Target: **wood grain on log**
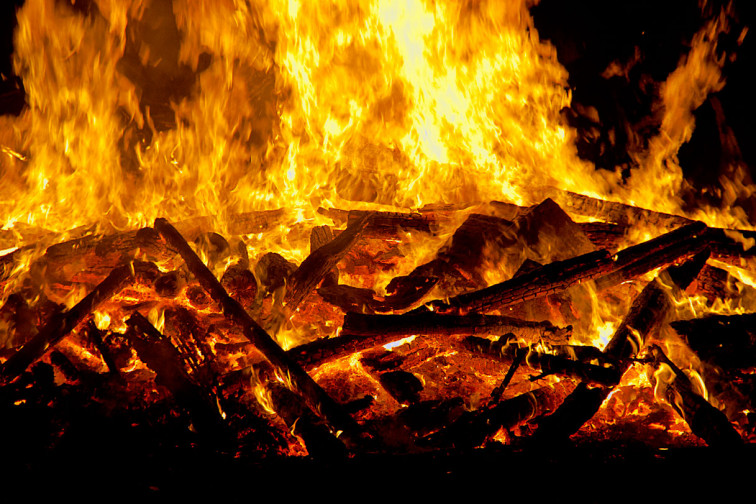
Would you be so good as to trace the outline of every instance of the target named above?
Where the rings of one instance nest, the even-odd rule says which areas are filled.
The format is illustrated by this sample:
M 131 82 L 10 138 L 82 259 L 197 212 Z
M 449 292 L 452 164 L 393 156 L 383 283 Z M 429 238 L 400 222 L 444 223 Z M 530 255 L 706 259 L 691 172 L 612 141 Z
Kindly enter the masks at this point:
M 334 429 L 343 431 L 345 437 L 353 442 L 357 441 L 360 429 L 354 420 L 341 409 L 325 392 L 296 362 L 292 361 L 289 357 L 261 326 L 254 321 L 239 303 L 231 298 L 212 273 L 199 258 L 175 228 L 166 219 L 156 219 L 155 228 L 171 247 L 177 251 L 185 261 L 189 269 L 212 298 L 222 306 L 225 315 L 241 327 L 244 334 L 283 376 L 289 377 L 296 392 L 300 393 L 312 410 L 323 415 Z
M 197 383 L 186 373 L 182 364 L 183 359 L 181 354 L 147 319 L 137 312 L 128 319 L 127 323 L 132 330 L 126 333 L 127 337 L 136 351 L 140 359 L 156 373 L 156 383 L 165 386 L 176 399 L 178 403 L 188 409 L 193 422 L 200 433 L 219 434 L 223 427 L 222 415 L 217 406 L 217 402 L 208 391 Z
M 580 360 L 576 358 L 570 358 L 565 355 L 559 355 L 542 352 L 530 346 L 508 341 L 503 337 L 495 341 L 479 337 L 471 336 L 463 339 L 463 344 L 468 350 L 485 355 L 506 364 L 513 364 L 521 353 L 525 356 L 523 363 L 535 370 L 541 371 L 543 376 L 555 374 L 581 380 L 592 384 L 613 385 L 619 381 L 620 377 L 619 369 L 612 363 L 607 363 L 603 365 L 592 363 L 593 359 Z
M 615 267 L 609 252 L 600 250 L 562 261 L 556 261 L 518 277 L 472 292 L 450 298 L 448 303 L 435 303 L 434 307 L 437 311 L 454 313 L 481 312 L 496 310 L 510 305 L 562 291 L 574 285 L 605 275 Z
M 456 315 L 445 315 L 430 312 L 398 315 L 370 315 L 355 313 L 346 313 L 342 335 L 334 338 L 321 339 L 289 350 L 289 355 L 304 367 L 309 369 L 337 359 L 403 338 L 414 335 L 437 337 L 446 337 L 460 335 L 515 333 L 526 339 L 536 340 L 540 339 L 555 340 L 568 338 L 572 328 L 559 328 L 547 322 L 526 321 L 509 317 L 472 314 L 462 316 Z
M 631 364 L 630 359 L 636 356 L 645 343 L 646 336 L 660 324 L 667 316 L 672 303 L 670 296 L 670 289 L 684 290 L 695 278 L 708 257 L 708 252 L 704 252 L 680 266 L 669 267 L 645 287 L 635 299 L 629 311 L 604 350 L 607 357 L 617 363 L 619 370 L 617 376 L 621 377 Z M 616 385 L 592 386 L 582 381 L 553 414 L 543 419 L 533 438 L 537 442 L 553 443 L 563 441 L 573 434 L 598 411 L 599 407 Z
M 744 442 L 723 412 L 716 408 L 694 390 L 689 378 L 666 356 L 659 346 L 653 344 L 651 351 L 658 365 L 663 363 L 670 367 L 675 375 L 674 379 L 667 384 L 666 390 L 668 402 L 682 417 L 691 428 L 693 433 L 705 440 L 708 446 L 729 448 L 741 446 Z M 675 393 L 680 400 L 674 399 Z
M 295 310 L 306 295 L 313 291 L 323 278 L 347 253 L 359 238 L 371 214 L 366 214 L 363 218 L 349 226 L 335 238 L 314 251 L 303 261 L 292 275 L 289 280 L 283 306 L 284 310 L 290 314 Z
M 28 342 L 17 352 L 6 361 L 0 370 L 0 382 L 9 382 L 19 375 L 32 363 L 39 358 L 62 338 L 68 334 L 103 302 L 119 291 L 132 279 L 141 274 L 154 275 L 157 268 L 150 263 L 133 263 L 112 270 L 110 274 L 85 297 L 69 310 L 61 314 L 54 315 L 48 323 Z

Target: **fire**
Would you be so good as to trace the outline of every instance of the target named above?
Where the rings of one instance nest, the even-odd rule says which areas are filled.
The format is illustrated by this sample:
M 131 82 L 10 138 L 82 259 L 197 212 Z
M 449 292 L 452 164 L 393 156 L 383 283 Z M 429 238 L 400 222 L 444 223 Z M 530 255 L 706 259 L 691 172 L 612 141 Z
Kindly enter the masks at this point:
M 53 0 L 29 0 L 19 12 L 13 65 L 25 84 L 28 106 L 19 118 L 3 118 L 4 201 L 1 217 L 8 227 L 23 223 L 61 233 L 85 224 L 120 230 L 146 225 L 162 214 L 179 219 L 213 215 L 220 230 L 234 214 L 249 210 L 285 207 L 294 220 L 317 219 L 317 207 L 378 205 L 406 209 L 430 203 L 468 204 L 496 199 L 525 204 L 540 201 L 539 188 L 551 186 L 680 214 L 682 173 L 674 157 L 693 129 L 692 111 L 724 84 L 715 39 L 729 29 L 727 9 L 711 20 L 694 36 L 690 51 L 663 85 L 660 97 L 661 129 L 646 151 L 633 153 L 638 163 L 625 185 L 611 172 L 600 173 L 575 155 L 575 132 L 563 122 L 559 112 L 571 103 L 564 72 L 551 45 L 539 39 L 525 1 L 465 3 L 421 2 L 270 2 L 98 1 L 86 16 Z M 698 209 L 693 216 L 714 224 L 748 224 L 731 212 L 717 215 L 709 209 Z M 182 90 L 165 89 L 158 79 L 181 81 Z M 161 36 L 144 21 L 150 17 L 165 25 Z M 157 48 L 157 37 L 176 37 Z
M 139 314 L 160 333 L 169 333 L 187 369 L 174 369 L 171 376 L 203 384 L 219 410 L 218 384 L 205 376 L 219 371 L 208 360 L 222 347 L 224 379 L 237 372 L 267 413 L 274 414 L 286 402 L 275 387 L 296 388 L 296 379 L 265 368 L 265 355 L 229 329 L 222 312 L 195 282 L 178 256 L 152 249 L 166 241 L 164 233 L 143 234 L 156 218 L 167 218 L 178 226 L 212 276 L 227 285 L 255 284 L 240 308 L 286 352 L 325 337 L 350 337 L 344 312 L 365 314 L 409 311 L 432 298 L 426 313 L 467 318 L 469 307 L 453 304 L 462 295 L 530 273 L 523 266 L 571 259 L 600 249 L 585 239 L 587 249 L 561 258 L 566 243 L 533 244 L 510 229 L 481 232 L 481 267 L 453 269 L 448 278 L 411 274 L 454 248 L 455 233 L 475 215 L 511 224 L 549 196 L 575 193 L 721 227 L 753 229 L 746 210 L 737 206 L 756 192 L 741 163 L 722 176 L 722 205 L 683 201 L 689 188 L 677 155 L 696 127 L 693 112 L 725 85 L 719 37 L 732 29 L 732 6 L 708 17 L 674 70 L 659 86 L 651 122 L 659 127 L 655 135 L 632 142 L 631 167 L 597 167 L 577 155 L 577 132 L 563 117 L 572 100 L 567 74 L 552 43 L 540 38 L 527 0 L 452 2 L 424 0 L 272 0 L 95 0 L 86 7 L 59 0 L 27 0 L 18 12 L 12 65 L 25 84 L 26 106 L 18 117 L 0 116 L 0 257 L 13 259 L 3 266 L 1 306 L 15 293 L 43 285 L 30 304 L 49 300 L 74 308 L 109 272 L 81 262 L 38 270 L 35 261 L 66 240 L 116 236 L 134 245 L 128 252 L 95 249 L 98 260 L 129 264 L 131 274 L 163 278 L 161 292 L 135 282 L 93 313 L 93 331 L 136 334 Z M 463 406 L 450 407 L 449 418 L 463 418 L 462 409 L 495 408 L 498 400 L 527 394 L 533 417 L 553 412 L 547 389 L 558 389 L 562 398 L 574 389 L 544 366 L 543 376 L 526 376 L 523 367 L 585 351 L 612 349 L 612 338 L 626 329 L 634 347 L 609 365 L 595 356 L 587 359 L 598 387 L 606 386 L 597 375 L 623 367 L 619 384 L 602 398 L 600 412 L 581 432 L 595 432 L 640 417 L 690 436 L 682 420 L 653 402 L 669 403 L 666 386 L 675 380 L 672 361 L 685 372 L 686 392 L 720 407 L 710 371 L 684 342 L 666 329 L 622 326 L 633 302 L 653 285 L 670 297 L 662 322 L 753 311 L 756 298 L 745 294 L 714 302 L 702 295 L 682 292 L 657 268 L 602 290 L 590 275 L 563 297 L 551 293 L 541 305 L 498 306 L 485 315 L 548 318 L 555 327 L 529 327 L 529 336 L 509 341 L 507 334 L 483 334 L 482 343 L 500 349 L 496 359 L 510 358 L 508 378 L 485 357 L 469 356 L 470 349 L 441 348 L 439 334 L 407 333 L 383 341 L 370 352 L 316 366 L 315 376 L 349 400 L 354 390 L 331 385 L 350 375 L 354 389 L 365 388 L 383 416 L 450 392 L 468 393 Z M 326 244 L 351 232 L 369 244 L 355 253 L 347 248 L 316 285 L 353 288 L 357 302 L 347 308 L 290 300 L 296 270 L 324 244 L 313 243 L 313 227 L 328 225 Z M 404 229 L 388 237 L 362 237 L 349 210 L 394 212 L 408 218 L 433 220 L 431 232 Z M 88 347 L 67 341 L 63 350 L 102 372 L 142 373 L 151 366 L 129 348 L 119 365 L 108 363 L 93 338 Z M 614 223 L 621 234 L 603 260 L 614 266 L 620 251 L 670 231 L 657 222 Z M 418 296 L 395 310 L 390 303 L 405 294 L 393 281 L 419 278 L 429 281 L 412 292 Z M 747 267 L 729 265 L 731 288 L 745 291 L 755 285 Z M 207 341 L 192 334 L 191 319 L 169 309 L 194 308 Z M 602 221 L 565 208 L 570 226 Z M 722 233 L 748 250 L 755 238 L 729 229 Z M 514 435 L 503 427 L 488 438 L 509 444 Z M 628 76 L 623 64 L 614 61 L 604 76 Z M 461 376 L 455 365 L 467 358 L 474 376 Z M 0 319 L 2 342 L 17 322 Z M 559 333 L 566 341 L 546 342 L 544 334 Z M 387 374 L 384 382 L 371 375 L 371 365 Z M 530 353 L 524 361 L 515 347 L 515 342 Z M 253 266 L 269 259 L 263 276 Z M 521 214 L 501 216 L 514 204 Z M 469 235 L 455 253 L 464 256 Z M 510 240 L 506 254 L 497 240 Z M 411 392 L 394 390 L 397 380 Z M 145 274 L 139 261 L 152 264 Z

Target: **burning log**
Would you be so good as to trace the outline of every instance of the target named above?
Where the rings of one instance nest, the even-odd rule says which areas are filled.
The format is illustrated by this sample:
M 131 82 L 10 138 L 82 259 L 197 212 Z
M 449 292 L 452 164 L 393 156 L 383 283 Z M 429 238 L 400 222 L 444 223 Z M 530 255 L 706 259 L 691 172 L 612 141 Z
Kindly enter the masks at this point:
M 512 222 L 481 214 L 471 214 L 454 233 L 450 242 L 441 248 L 434 259 L 415 268 L 409 275 L 395 278 L 388 284 L 387 291 L 399 295 L 413 291 L 417 284 L 417 278 L 435 278 L 442 282 L 447 289 L 473 288 L 484 283 L 479 269 L 488 255 L 487 250 L 498 250 L 514 245 L 515 239 Z
M 617 252 L 618 245 L 625 235 L 629 228 L 627 226 L 601 222 L 587 222 L 583 223 L 579 223 L 581 230 L 594 245 L 598 249 L 604 249 Z
M 117 376 L 119 373 L 119 369 L 115 357 L 108 346 L 105 344 L 102 333 L 96 325 L 94 321 L 91 318 L 85 327 L 85 335 L 89 338 L 100 353 L 106 365 L 111 376 Z
M 577 347 L 571 347 L 564 349 L 557 346 L 553 347 L 554 354 L 542 352 L 529 345 L 522 346 L 505 336 L 493 341 L 483 338 L 471 336 L 463 340 L 464 347 L 470 351 L 488 356 L 506 364 L 512 364 L 521 358 L 531 369 L 540 370 L 543 374 L 531 380 L 539 379 L 547 375 L 556 374 L 582 380 L 589 383 L 604 385 L 615 385 L 619 380 L 620 376 L 614 363 L 606 362 L 606 356 L 602 354 L 603 365 L 590 363 L 597 360 L 595 353 L 590 351 L 580 352 Z M 580 360 L 568 357 L 570 353 L 578 359 L 582 354 L 587 356 Z M 597 352 L 598 350 L 592 347 L 586 347 Z
M 667 288 L 683 290 L 694 280 L 708 257 L 708 251 L 698 255 L 680 266 L 669 267 L 645 287 L 634 301 L 628 314 L 622 322 L 603 352 L 608 358 L 617 362 L 619 367 L 617 376 L 621 377 L 631 364 L 630 359 L 636 355 L 644 345 L 647 334 L 659 326 L 666 316 L 672 302 Z M 535 441 L 550 443 L 564 440 L 575 432 L 594 415 L 616 384 L 591 387 L 582 381 L 555 412 L 543 420 L 533 437 Z
M 318 459 L 335 460 L 346 457 L 345 445 L 331 434 L 328 427 L 323 420 L 313 413 L 300 396 L 288 389 L 277 376 L 274 368 L 267 361 L 262 361 L 244 369 L 230 373 L 223 378 L 224 387 L 228 390 L 230 384 L 239 384 L 247 388 L 252 384 L 258 401 L 269 414 L 271 409 L 286 425 L 294 435 L 300 437 L 311 456 Z
M 735 447 L 742 446 L 743 441 L 723 412 L 713 406 L 703 397 L 695 392 L 689 378 L 664 353 L 658 345 L 653 345 L 650 349 L 658 367 L 663 363 L 673 371 L 674 375 L 666 390 L 668 403 L 678 412 L 690 427 L 693 433 L 705 440 L 708 445 L 714 447 Z M 680 400 L 674 399 L 675 394 Z
M 370 217 L 365 231 L 374 236 L 395 236 L 400 230 L 411 231 L 417 231 L 431 234 L 436 230 L 438 215 L 433 212 L 413 212 L 409 213 L 389 212 L 374 212 Z M 364 217 L 369 212 L 358 210 L 353 210 L 348 212 L 347 222 L 350 226 Z
M 257 281 L 252 272 L 241 264 L 236 264 L 229 267 L 224 273 L 220 281 L 222 285 L 232 297 L 244 307 L 248 309 L 253 306 L 257 298 Z
M 165 386 L 176 399 L 179 404 L 187 408 L 198 431 L 214 435 L 220 434 L 224 427 L 222 417 L 217 405 L 217 397 L 213 401 L 213 396 L 194 381 L 185 371 L 182 365 L 182 356 L 166 337 L 156 330 L 149 321 L 137 312 L 132 315 L 126 322 L 132 330 L 126 332 L 127 337 L 136 351 L 140 359 L 157 374 L 156 383 Z
M 391 312 L 406 309 L 422 299 L 438 282 L 438 278 L 414 276 L 416 277 L 403 277 L 407 280 L 401 283 L 401 291 L 377 299 L 374 290 L 354 287 L 346 285 L 334 285 L 318 289 L 318 294 L 326 301 L 341 308 L 346 312 L 353 312 L 373 314 Z
M 615 267 L 609 252 L 601 250 L 582 255 L 571 259 L 553 262 L 533 271 L 489 287 L 450 298 L 448 304 L 439 302 L 431 303 L 435 310 L 447 313 L 483 312 L 498 309 L 521 302 L 541 297 L 564 290 L 574 285 L 605 275 Z
M 677 215 L 654 211 L 635 206 L 604 200 L 567 191 L 559 190 L 554 190 L 552 197 L 564 208 L 569 212 L 617 224 L 632 225 L 640 223 L 658 228 L 665 228 L 669 229 L 687 225 L 691 223 L 690 219 Z
M 265 292 L 271 293 L 285 286 L 289 278 L 297 269 L 296 265 L 288 261 L 283 257 L 277 253 L 269 252 L 261 257 L 255 267 L 254 272 L 257 279 Z
M 456 315 L 443 315 L 431 312 L 396 315 L 368 315 L 356 313 L 346 313 L 342 335 L 334 338 L 325 338 L 296 347 L 288 351 L 289 355 L 307 369 L 313 368 L 328 362 L 409 336 L 416 335 L 435 337 L 445 337 L 457 335 L 490 334 L 515 332 L 527 338 L 556 340 L 569 338 L 571 327 L 561 328 L 552 325 L 548 322 L 538 322 L 526 321 L 509 317 L 472 314 L 462 316 Z
M 154 286 L 155 291 L 160 297 L 172 299 L 178 295 L 186 284 L 186 280 L 180 271 L 170 271 L 160 275 L 155 281 Z
M 450 206 L 433 206 L 425 207 L 416 212 L 386 212 L 376 211 L 370 212 L 363 210 L 345 210 L 332 208 L 328 209 L 319 208 L 318 213 L 327 216 L 336 223 L 350 225 L 358 221 L 367 214 L 371 213 L 365 231 L 368 235 L 376 237 L 396 236 L 401 230 L 410 232 L 417 231 L 431 234 L 435 234 L 440 224 L 449 220 L 452 213 L 463 209 Z
M 0 371 L 0 383 L 6 383 L 12 380 L 22 373 L 30 364 L 42 356 L 47 350 L 70 332 L 99 306 L 103 302 L 119 291 L 132 279 L 137 275 L 144 276 L 154 279 L 157 275 L 157 269 L 152 263 L 134 263 L 129 265 L 116 268 L 84 298 L 67 312 L 54 315 L 48 323 L 28 342 L 7 360 Z
M 0 310 L 0 340 L 0 348 L 15 348 L 22 345 L 31 338 L 36 330 L 31 309 L 23 296 L 16 294 L 12 294 L 8 298 L 5 304 Z
M 317 226 L 312 229 L 310 237 L 310 251 L 311 253 L 333 240 L 333 234 L 329 226 Z M 337 268 L 333 267 L 327 272 L 322 281 L 321 285 L 326 286 L 324 287 L 338 285 L 339 273 Z
M 166 219 L 156 219 L 155 228 L 171 247 L 177 251 L 185 261 L 189 269 L 212 298 L 222 306 L 225 315 L 241 327 L 246 338 L 266 357 L 282 376 L 288 376 L 295 390 L 302 395 L 310 408 L 323 415 L 334 429 L 342 430 L 348 440 L 356 441 L 359 428 L 354 420 L 345 413 L 312 379 L 296 362 L 292 361 L 270 335 L 251 318 L 240 304 L 231 298 L 212 273 L 202 262 L 175 228 Z
M 740 300 L 745 305 L 751 305 L 751 300 L 756 299 L 756 289 L 746 284 L 738 279 L 728 271 L 707 264 L 702 270 L 696 280 L 695 292 L 704 296 L 710 303 L 714 303 L 718 300 L 726 302 Z
M 517 265 L 525 258 L 545 263 L 557 260 L 565 260 L 594 250 L 593 245 L 566 213 L 549 198 L 523 212 L 512 222 L 498 217 L 472 213 L 455 232 L 450 242 L 441 249 L 433 260 L 416 268 L 409 276 L 396 278 L 388 285 L 387 290 L 392 291 L 414 276 L 439 277 L 442 283 L 457 292 L 463 289 L 475 288 L 486 284 L 482 274 L 483 266 L 489 267 L 493 264 Z
M 141 249 L 154 257 L 150 260 L 165 259 L 165 250 L 153 247 L 154 230 L 145 228 L 138 230 L 106 235 L 89 233 L 84 236 L 49 246 L 44 255 L 35 261 L 35 267 L 45 271 L 48 276 L 48 281 L 62 283 L 73 281 L 85 282 L 105 277 L 111 269 L 119 266 L 132 259 L 136 250 Z M 227 229 L 230 234 L 237 235 L 261 232 L 279 224 L 287 214 L 284 209 L 238 213 L 227 219 Z M 218 218 L 213 217 L 200 217 L 183 221 L 176 224 L 177 229 L 190 240 L 195 240 L 207 230 L 213 227 Z M 6 280 L 14 269 L 14 264 L 20 255 L 34 251 L 39 246 L 28 246 L 0 257 L 0 283 Z
M 294 312 L 305 296 L 309 294 L 346 254 L 359 238 L 367 223 L 369 217 L 369 213 L 341 233 L 334 239 L 311 253 L 290 277 L 283 303 L 283 312 L 277 318 L 274 328 L 278 329 L 283 322 Z
M 625 249 L 612 256 L 606 251 L 597 251 L 563 261 L 557 261 L 498 284 L 476 291 L 451 298 L 447 304 L 434 302 L 437 311 L 489 311 L 555 293 L 588 280 L 595 279 L 599 288 L 606 288 L 657 268 L 690 256 L 701 250 L 707 243 L 703 236 L 699 236 L 706 227 L 701 223 L 694 223 L 646 242 Z
M 342 332 L 358 336 L 371 337 L 379 335 L 394 339 L 399 339 L 413 335 L 424 335 L 438 337 L 446 337 L 456 335 L 465 336 L 487 334 L 503 334 L 514 332 L 525 338 L 553 341 L 566 340 L 571 332 L 571 327 L 559 328 L 546 321 L 538 322 L 518 319 L 506 316 L 484 315 L 473 313 L 462 315 L 449 315 L 430 312 L 410 313 L 399 315 L 371 315 L 355 313 L 346 313 Z
M 418 441 L 419 445 L 429 447 L 454 447 L 460 449 L 478 447 L 489 437 L 496 433 L 501 428 L 510 429 L 553 411 L 558 405 L 558 395 L 555 391 L 553 386 L 546 386 L 497 403 L 492 406 L 475 411 L 463 413 L 455 422 L 448 427 L 425 437 Z
M 699 222 L 694 222 L 640 244 L 626 248 L 616 253 L 614 257 L 615 267 L 612 272 L 596 280 L 597 287 L 601 289 L 610 287 L 631 279 L 657 268 L 665 266 L 700 252 L 708 243 L 705 236 L 706 226 Z

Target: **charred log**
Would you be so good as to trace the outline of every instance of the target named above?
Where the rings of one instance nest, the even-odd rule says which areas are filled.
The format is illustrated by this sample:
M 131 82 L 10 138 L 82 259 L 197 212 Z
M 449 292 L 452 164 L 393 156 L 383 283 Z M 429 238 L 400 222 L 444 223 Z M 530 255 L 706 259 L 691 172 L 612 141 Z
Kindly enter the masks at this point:
M 223 428 L 223 421 L 217 403 L 207 389 L 200 386 L 186 373 L 182 364 L 182 356 L 166 337 L 154 328 L 150 322 L 139 313 L 135 313 L 128 319 L 127 323 L 131 329 L 126 335 L 142 361 L 156 373 L 156 383 L 166 387 L 176 399 L 179 404 L 187 408 L 198 432 L 203 432 L 213 435 L 219 435 Z
M 706 226 L 699 222 L 695 222 L 640 244 L 629 247 L 618 252 L 613 257 L 615 264 L 613 271 L 596 281 L 597 286 L 601 289 L 610 287 L 631 279 L 660 267 L 666 266 L 692 256 L 699 252 L 709 244 L 705 236 Z
M 284 317 L 288 318 L 287 314 L 293 313 L 305 296 L 309 294 L 336 265 L 346 254 L 359 238 L 367 223 L 369 216 L 368 214 L 359 221 L 350 226 L 331 241 L 317 249 L 308 256 L 291 276 L 287 285 L 287 289 L 283 304 Z
M 575 347 L 553 347 L 554 354 L 539 351 L 531 346 L 518 344 L 505 337 L 492 341 L 485 338 L 470 336 L 463 340 L 464 347 L 470 351 L 488 356 L 503 363 L 511 365 L 520 360 L 530 368 L 543 372 L 538 378 L 553 374 L 570 377 L 594 384 L 613 385 L 617 383 L 620 377 L 617 367 L 604 356 L 602 364 L 598 364 L 599 360 L 592 356 L 590 351 L 583 354 L 590 355 L 591 359 L 577 360 L 579 352 L 575 352 Z M 570 353 L 577 358 L 568 358 Z
M 455 422 L 448 427 L 425 437 L 418 441 L 418 445 L 432 447 L 453 447 L 459 449 L 467 449 L 479 446 L 489 437 L 496 433 L 501 428 L 510 429 L 554 410 L 558 405 L 557 395 L 552 387 L 542 387 L 507 400 L 499 402 L 492 406 L 475 411 L 462 414 Z
M 266 293 L 271 293 L 285 286 L 291 276 L 297 268 L 297 266 L 276 253 L 270 252 L 262 256 L 256 265 L 254 273 Z
M 356 440 L 359 429 L 357 425 L 312 379 L 298 364 L 291 360 L 266 331 L 251 318 L 240 304 L 231 298 L 212 273 L 202 262 L 175 228 L 164 219 L 156 219 L 155 227 L 168 244 L 182 256 L 190 270 L 215 301 L 221 305 L 225 314 L 242 328 L 244 334 L 283 376 L 289 376 L 295 390 L 302 395 L 310 408 L 323 414 L 333 428 L 342 430 L 349 439 Z
M 334 360 L 406 337 L 414 335 L 422 335 L 432 337 L 446 337 L 459 335 L 516 333 L 525 338 L 554 340 L 567 339 L 571 331 L 571 327 L 561 328 L 554 326 L 548 322 L 538 322 L 526 321 L 509 317 L 471 314 L 462 316 L 454 315 L 444 315 L 430 312 L 399 315 L 367 315 L 356 313 L 346 313 L 342 335 L 334 338 L 322 339 L 288 350 L 289 355 L 307 369 L 315 367 Z
M 437 311 L 452 313 L 483 312 L 497 309 L 562 291 L 574 285 L 605 275 L 615 267 L 609 252 L 601 250 L 582 255 L 571 259 L 553 262 L 531 272 L 486 288 L 451 298 L 448 303 L 436 302 L 432 304 Z
M 636 356 L 645 343 L 646 335 L 659 326 L 666 317 L 672 302 L 670 298 L 669 288 L 683 290 L 694 280 L 708 257 L 708 252 L 701 253 L 681 266 L 668 268 L 644 288 L 634 301 L 628 314 L 624 319 L 603 352 L 608 358 L 618 363 L 618 381 L 631 364 L 630 359 Z M 616 384 L 591 387 L 584 381 L 566 398 L 564 402 L 554 413 L 543 419 L 532 439 L 539 442 L 548 444 L 563 441 L 573 434 L 594 415 Z
M 641 223 L 655 227 L 660 227 L 670 229 L 686 225 L 692 223 L 690 219 L 677 215 L 654 211 L 635 206 L 595 198 L 567 191 L 555 190 L 553 196 L 556 201 L 569 212 L 601 220 L 607 222 L 618 224 L 631 225 Z
M 317 226 L 312 229 L 310 237 L 310 251 L 311 253 L 333 240 L 333 234 L 329 226 Z M 321 283 L 322 287 L 326 287 L 338 285 L 339 273 L 337 268 L 332 267 L 325 275 Z
M 369 313 L 384 313 L 402 310 L 410 307 L 421 300 L 437 283 L 439 279 L 435 277 L 409 276 L 404 278 L 400 285 L 390 284 L 396 289 L 388 295 L 381 298 L 377 296 L 373 290 L 343 285 L 335 285 L 318 289 L 318 294 L 326 301 L 341 308 L 346 312 Z
M 659 346 L 652 345 L 651 352 L 657 362 L 657 366 L 662 363 L 670 367 L 674 373 L 674 379 L 668 385 L 666 390 L 668 402 L 683 418 L 690 427 L 693 433 L 705 440 L 708 445 L 714 447 L 725 447 L 729 448 L 741 446 L 743 441 L 724 413 L 712 405 L 703 397 L 695 392 L 689 379 L 664 353 Z M 680 400 L 674 399 L 675 394 Z
M 0 382 L 7 382 L 14 379 L 20 374 L 33 362 L 39 358 L 51 347 L 70 332 L 87 317 L 103 302 L 122 289 L 136 275 L 147 275 L 152 280 L 156 275 L 157 268 L 152 263 L 135 263 L 128 266 L 124 266 L 114 269 L 108 276 L 77 304 L 65 313 L 54 315 L 51 319 L 37 334 L 6 361 L 0 370 Z
M 670 324 L 678 333 L 684 336 L 690 346 L 701 359 L 728 370 L 749 368 L 756 365 L 756 313 L 737 315 L 711 315 L 697 319 L 675 321 Z
M 87 324 L 86 323 L 84 334 L 92 343 L 100 353 L 108 369 L 108 371 L 111 376 L 115 376 L 119 374 L 119 368 L 116 362 L 116 358 L 110 347 L 106 345 L 102 333 L 91 318 Z
M 463 315 L 447 315 L 430 312 L 423 313 L 410 313 L 399 315 L 370 315 L 355 313 L 347 313 L 344 320 L 343 331 L 350 334 L 370 337 L 380 334 L 396 339 L 413 335 L 424 335 L 435 336 L 503 334 L 514 332 L 525 338 L 532 339 L 557 340 L 566 339 L 571 331 L 570 327 L 562 328 L 554 326 L 548 321 L 535 322 L 504 316 L 471 314 Z

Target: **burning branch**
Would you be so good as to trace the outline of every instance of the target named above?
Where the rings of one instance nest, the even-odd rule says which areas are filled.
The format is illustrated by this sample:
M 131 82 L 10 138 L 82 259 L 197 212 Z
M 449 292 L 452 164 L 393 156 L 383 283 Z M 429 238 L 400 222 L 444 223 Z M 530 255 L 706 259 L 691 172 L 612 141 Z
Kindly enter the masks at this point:
M 657 368 L 663 364 L 669 367 L 674 373 L 674 377 L 667 385 L 666 393 L 668 402 L 682 417 L 688 424 L 693 432 L 706 441 L 707 445 L 715 447 L 737 447 L 743 445 L 743 441 L 724 413 L 710 404 L 705 398 L 695 392 L 689 378 L 664 353 L 658 345 L 651 345 L 650 350 Z
M 78 303 L 65 313 L 53 315 L 50 321 L 27 343 L 7 360 L 0 371 L 0 382 L 6 383 L 12 380 L 22 373 L 29 365 L 39 358 L 51 347 L 68 334 L 105 301 L 118 292 L 131 280 L 139 276 L 146 276 L 154 278 L 157 274 L 157 269 L 152 263 L 133 263 L 113 269 L 109 275 Z
M 310 293 L 347 253 L 359 238 L 366 226 L 371 215 L 367 214 L 354 223 L 332 240 L 313 251 L 299 266 L 289 279 L 283 303 L 282 311 L 274 316 L 271 326 L 275 334 L 281 326 L 294 312 L 306 295 Z
M 646 336 L 664 320 L 671 305 L 670 291 L 683 290 L 693 281 L 708 257 L 708 251 L 698 255 L 682 265 L 670 267 L 649 283 L 635 299 L 629 312 L 604 350 L 608 358 L 620 363 L 618 378 L 632 365 L 630 359 L 637 355 L 645 343 Z M 574 433 L 597 412 L 599 408 L 616 384 L 591 387 L 582 381 L 553 414 L 543 420 L 534 436 L 535 440 L 548 443 L 563 440 Z
M 166 219 L 156 219 L 155 228 L 171 247 L 179 253 L 186 263 L 189 269 L 212 298 L 222 306 L 225 315 L 241 327 L 244 335 L 271 363 L 283 377 L 287 377 L 291 382 L 294 390 L 302 395 L 310 408 L 324 416 L 330 423 L 333 428 L 343 431 L 346 439 L 355 442 L 358 438 L 359 428 L 352 418 L 347 415 L 297 363 L 292 361 L 264 329 L 255 322 L 238 302 L 231 298 L 212 273 L 204 264 L 175 228 Z
M 368 315 L 350 312 L 346 314 L 343 326 L 343 334 L 335 338 L 321 339 L 292 349 L 288 353 L 306 368 L 315 367 L 336 359 L 411 336 L 439 337 L 460 336 L 479 334 L 500 334 L 513 332 L 530 339 L 562 340 L 568 338 L 572 327 L 563 328 L 557 327 L 548 322 L 537 322 L 522 320 L 510 317 L 474 314 L 460 315 L 444 315 L 432 312 L 397 315 Z

